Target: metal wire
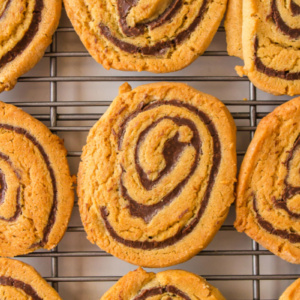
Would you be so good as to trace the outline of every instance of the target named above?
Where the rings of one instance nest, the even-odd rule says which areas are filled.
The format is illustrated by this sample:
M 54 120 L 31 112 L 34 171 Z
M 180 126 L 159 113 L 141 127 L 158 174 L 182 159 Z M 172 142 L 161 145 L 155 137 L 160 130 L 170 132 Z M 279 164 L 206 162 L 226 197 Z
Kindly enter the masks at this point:
M 108 99 L 104 101 L 91 101 L 87 99 L 84 101 L 58 101 L 58 92 L 57 83 L 62 82 L 122 82 L 130 80 L 132 82 L 156 81 L 213 82 L 249 82 L 247 78 L 235 76 L 175 76 L 171 75 L 139 76 L 99 76 L 58 76 L 57 65 L 57 58 L 67 57 L 78 58 L 91 56 L 86 51 L 76 52 L 72 51 L 68 52 L 57 52 L 57 34 L 67 32 L 74 32 L 74 29 L 70 27 L 60 27 L 57 31 L 53 38 L 53 42 L 50 47 L 50 50 L 44 55 L 50 59 L 50 72 L 49 76 L 30 77 L 26 76 L 19 79 L 20 82 L 48 82 L 50 87 L 50 97 L 49 101 L 20 102 L 12 102 L 12 104 L 22 107 L 43 108 L 49 108 L 49 114 L 43 113 L 34 113 L 33 116 L 42 121 L 49 121 L 51 130 L 55 132 L 85 132 L 89 130 L 91 126 L 58 126 L 58 121 L 96 121 L 101 117 L 102 113 L 58 113 L 58 108 L 91 107 L 108 107 L 113 99 Z M 234 249 L 226 250 L 205 250 L 198 254 L 198 256 L 248 256 L 252 258 L 252 269 L 249 274 L 235 275 L 222 275 L 200 274 L 207 279 L 213 281 L 226 281 L 230 280 L 239 281 L 250 280 L 253 284 L 253 300 L 257 300 L 261 299 L 260 286 L 261 281 L 270 280 L 294 279 L 298 278 L 298 274 L 260 274 L 260 260 L 264 257 L 272 255 L 268 250 L 260 250 L 258 244 L 253 242 L 251 250 L 238 250 Z M 110 257 L 111 255 L 99 249 L 98 251 L 60 251 L 56 247 L 53 251 L 45 252 L 37 252 L 26 255 L 26 257 L 46 257 L 51 259 L 51 276 L 44 278 L 53 284 L 53 287 L 58 290 L 60 282 L 98 282 L 115 281 L 119 279 L 119 276 L 60 276 L 59 271 L 59 259 L 65 257 Z M 249 101 L 235 100 L 228 99 L 222 101 L 228 106 L 249 107 L 249 112 L 233 112 L 232 114 L 235 120 L 249 120 L 249 126 L 237 126 L 237 130 L 241 132 L 249 132 L 252 139 L 257 124 L 257 120 L 267 115 L 265 112 L 257 112 L 258 108 L 266 106 L 276 106 L 285 102 L 285 100 L 258 100 L 255 87 L 249 83 Z M 203 56 L 227 56 L 226 51 L 206 51 Z M 68 226 L 67 233 L 85 232 L 82 226 Z M 80 157 L 81 151 L 68 151 L 68 157 Z M 235 231 L 233 225 L 223 225 L 220 231 Z M 246 152 L 240 150 L 236 153 L 241 158 Z M 218 31 L 223 32 L 225 27 L 220 27 Z

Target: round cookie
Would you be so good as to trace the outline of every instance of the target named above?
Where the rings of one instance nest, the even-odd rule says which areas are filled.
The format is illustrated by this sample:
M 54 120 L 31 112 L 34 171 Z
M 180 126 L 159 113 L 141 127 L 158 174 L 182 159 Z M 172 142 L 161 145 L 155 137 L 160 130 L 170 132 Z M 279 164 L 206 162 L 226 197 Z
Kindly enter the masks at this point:
M 34 268 L 20 261 L 11 259 L 4 258 L 0 258 L 0 298 L 9 300 L 10 299 L 27 300 L 25 299 L 40 300 L 61 300 L 58 294 L 38 273 Z
M 53 0 L 4 0 L 0 2 L 0 92 L 12 89 L 17 82 L 17 78 L 32 68 L 42 57 L 47 47 L 51 42 L 52 36 L 58 24 L 61 12 L 61 1 Z
M 203 53 L 210 43 L 222 19 L 226 6 L 227 0 L 198 0 L 194 1 L 190 0 L 185 1 L 179 0 L 155 0 L 151 1 L 145 0 L 135 0 L 131 1 L 121 0 L 106 1 L 102 0 L 97 1 L 87 0 L 64 0 L 66 11 L 79 37 L 93 58 L 107 69 L 111 68 L 132 71 L 148 71 L 158 73 L 175 71 L 184 68 L 196 59 L 199 55 Z
M 223 222 L 234 199 L 233 186 L 236 179 L 235 127 L 232 117 L 226 108 L 218 99 L 198 91 L 184 84 L 176 83 L 155 83 L 141 86 L 132 90 L 128 84 L 123 85 L 118 96 L 104 115 L 92 128 L 87 139 L 87 144 L 84 148 L 79 168 L 78 183 L 79 207 L 83 224 L 90 241 L 111 254 L 139 266 L 160 267 L 176 264 L 185 261 L 207 246 Z
M 227 48 L 230 55 L 238 56 L 244 60 L 244 67 L 237 66 L 236 71 L 241 76 L 246 74 L 254 85 L 264 91 L 277 95 L 287 94 L 292 96 L 300 93 L 300 9 L 299 2 L 292 0 L 287 1 L 273 0 L 268 1 L 252 0 L 245 1 L 241 0 L 230 0 L 225 23 L 227 40 Z
M 299 183 L 300 147 L 300 98 L 295 98 L 277 108 L 260 122 L 247 151 L 240 170 L 237 188 L 236 220 L 235 225 L 238 231 L 244 232 L 263 246 L 283 259 L 296 264 L 300 264 L 300 187 Z
M 0 256 L 15 256 L 31 252 L 39 248 L 51 249 L 57 245 L 66 230 L 73 206 L 74 196 L 72 189 L 72 183 L 66 157 L 66 151 L 61 140 L 56 135 L 52 134 L 46 126 L 20 109 L 8 104 L 0 102 L 0 137 L 1 141 L 0 148 Z
M 300 299 L 300 278 L 299 278 L 289 286 L 284 292 L 279 299 L 280 300 L 296 300 Z
M 130 300 L 140 300 L 155 299 L 177 300 L 181 299 L 188 300 L 226 300 L 219 291 L 219 290 L 211 285 L 203 278 L 187 271 L 179 270 L 169 270 L 158 273 L 148 273 L 141 268 L 130 272 L 122 278 L 102 296 L 100 300 L 113 300 L 117 299 Z

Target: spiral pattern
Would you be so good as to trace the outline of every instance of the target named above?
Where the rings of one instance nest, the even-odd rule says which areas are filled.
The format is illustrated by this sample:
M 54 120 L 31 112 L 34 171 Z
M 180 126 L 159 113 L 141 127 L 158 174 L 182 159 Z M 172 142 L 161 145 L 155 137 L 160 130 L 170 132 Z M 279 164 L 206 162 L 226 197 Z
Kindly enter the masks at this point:
M 216 31 L 224 13 L 226 0 L 218 2 L 211 0 L 173 0 L 167 1 L 157 0 L 153 1 L 139 0 L 128 1 L 122 0 L 92 2 L 92 1 L 85 2 L 81 0 L 72 1 L 65 0 L 66 9 L 69 17 L 81 39 L 93 57 L 107 68 L 113 67 L 117 69 L 136 70 L 147 70 L 155 72 L 168 72 L 180 69 L 189 64 L 206 49 Z
M 22 111 L 8 104 L 0 103 L 0 134 L 2 143 L 0 149 L 0 227 L 1 247 L 0 256 L 13 256 L 33 251 L 39 247 L 51 248 L 59 241 L 63 234 L 62 229 L 66 227 L 72 209 L 73 199 L 71 188 L 71 179 L 69 175 L 65 157 L 65 150 L 56 136 L 52 135 L 45 126 L 32 118 Z M 61 214 L 61 205 L 65 205 L 65 212 Z M 52 151 L 56 151 L 58 159 L 53 156 Z M 56 232 L 59 225 L 60 233 Z M 56 165 L 56 160 L 62 165 Z M 62 174 L 57 174 L 59 169 Z M 60 190 L 64 188 L 64 193 Z
M 55 217 L 57 210 L 57 184 L 53 169 L 49 162 L 49 158 L 44 149 L 38 141 L 29 132 L 22 128 L 0 123 L 0 129 L 4 129 L 6 131 L 11 131 L 16 134 L 20 135 L 27 139 L 40 153 L 43 160 L 43 164 L 45 164 L 49 175 L 51 179 L 52 191 L 51 190 L 52 198 L 51 203 L 52 203 L 47 223 L 43 231 L 43 236 L 40 241 L 31 245 L 31 248 L 42 247 L 46 244 L 48 240 L 48 236 L 55 221 Z M 18 173 L 16 168 L 13 164 L 8 156 L 0 152 L 0 157 L 11 169 L 15 174 L 19 182 L 15 197 L 15 212 L 11 217 L 7 218 L 0 216 L 0 220 L 3 220 L 9 222 L 17 221 L 17 220 L 21 213 L 20 195 L 22 187 L 22 179 Z M 0 202 L 2 206 L 5 205 L 6 199 L 11 200 L 12 197 L 6 196 L 6 191 L 10 189 L 5 179 L 5 174 L 0 168 L 1 180 L 1 197 Z M 12 185 L 16 184 L 13 181 Z
M 173 97 L 155 96 L 156 90 L 151 85 L 138 88 L 136 97 L 135 90 L 114 101 L 110 112 L 95 125 L 91 132 L 83 155 L 79 173 L 79 201 L 81 216 L 90 240 L 95 241 L 101 248 L 118 256 L 120 251 L 113 251 L 114 246 L 107 247 L 107 238 L 111 245 L 117 245 L 138 254 L 137 260 L 143 260 L 143 255 L 151 257 L 151 253 L 163 252 L 167 257 L 174 247 L 180 253 L 175 260 L 187 255 L 180 251 L 179 243 L 198 237 L 206 223 L 211 210 L 215 210 L 216 202 L 220 201 L 221 211 L 214 216 L 218 225 L 228 209 L 226 202 L 233 201 L 229 191 L 222 206 L 219 195 L 216 195 L 223 173 L 222 161 L 224 152 L 235 169 L 234 154 L 227 154 L 228 147 L 224 145 L 217 129 L 215 119 L 205 110 L 184 98 L 188 96 L 201 99 L 202 94 L 184 85 L 176 84 L 169 84 Z M 211 232 L 205 234 L 204 243 L 210 239 L 215 232 L 216 227 L 209 229 L 212 224 L 205 228 Z M 181 100 L 174 98 L 181 87 L 188 94 Z M 226 124 L 231 132 L 229 117 L 222 106 L 221 110 Z M 167 89 L 168 83 L 156 86 L 163 90 Z M 199 240 L 192 252 L 200 251 Z M 211 103 L 217 105 L 221 103 L 211 97 Z M 229 189 L 234 180 L 234 174 L 229 179 Z M 96 144 L 101 145 L 103 152 L 96 149 Z M 115 147 L 106 141 L 114 139 Z M 131 97 L 134 97 L 134 107 L 130 105 Z M 233 147 L 234 142 L 229 136 L 228 140 Z M 92 188 L 88 188 L 88 181 L 92 181 Z M 108 120 L 115 120 L 112 125 Z M 109 152 L 111 159 L 106 159 Z M 99 226 L 99 218 L 103 226 Z
M 235 224 L 238 230 L 244 231 L 267 248 L 284 259 L 294 263 L 300 263 L 300 214 L 299 199 L 300 195 L 299 174 L 300 148 L 300 137 L 298 126 L 300 119 L 300 99 L 296 98 L 277 109 L 263 120 L 258 126 L 256 135 L 246 155 L 245 160 L 242 165 L 240 179 L 238 185 L 237 219 Z M 289 132 L 289 136 L 283 139 L 282 132 Z M 268 170 L 268 175 L 262 175 L 262 169 Z
M 124 177 L 130 177 L 125 173 L 130 173 L 125 166 L 121 165 L 120 188 L 121 194 L 128 202 L 128 208 L 131 216 L 141 218 L 147 223 L 166 206 L 176 199 L 187 184 L 199 165 L 201 149 L 202 144 L 197 126 L 192 120 L 180 117 L 176 117 L 163 116 L 157 118 L 153 123 L 141 131 L 136 142 L 134 157 L 135 168 L 141 185 L 146 191 L 150 191 L 160 183 L 170 172 L 174 170 L 182 153 L 187 148 L 193 148 L 193 158 L 188 171 L 183 178 L 179 181 L 160 199 L 154 204 L 149 205 L 140 203 L 129 195 L 135 191 L 129 192 L 124 181 L 128 181 Z M 153 110 L 163 109 L 163 106 L 169 106 L 175 108 L 182 108 L 191 112 L 195 115 L 200 122 L 204 124 L 212 139 L 213 149 L 212 164 L 209 172 L 207 186 L 198 210 L 192 218 L 188 220 L 186 225 L 178 229 L 176 233 L 164 240 L 158 241 L 135 241 L 122 238 L 113 228 L 107 218 L 109 214 L 106 207 L 101 207 L 101 215 L 110 234 L 119 242 L 127 246 L 135 248 L 149 249 L 164 248 L 173 244 L 187 235 L 196 227 L 207 206 L 219 168 L 221 159 L 221 149 L 219 137 L 215 127 L 211 119 L 204 112 L 199 110 L 195 107 L 181 102 L 177 100 L 155 102 L 139 109 L 129 116 L 121 126 L 121 130 L 119 134 L 119 149 L 122 149 L 123 139 L 130 122 L 135 122 L 135 118 L 141 118 L 140 114 Z M 147 139 L 152 139 L 150 132 L 153 131 L 165 120 L 170 120 L 179 130 L 184 126 L 189 129 L 192 134 L 192 138 L 185 142 L 180 142 L 178 132 L 164 143 L 162 152 L 165 162 L 165 166 L 158 173 L 154 180 L 149 180 L 147 174 L 142 168 L 139 160 L 141 144 Z M 134 186 L 135 190 L 138 187 Z
M 137 270 L 130 272 L 123 277 L 112 287 L 104 294 L 101 300 L 116 299 L 146 300 L 150 299 L 183 300 L 190 300 L 199 299 L 206 300 L 210 299 L 221 300 L 225 300 L 218 290 L 204 280 L 205 279 L 192 273 L 180 270 L 170 270 L 158 273 L 157 274 L 145 272 L 142 268 L 137 269 Z
M 18 77 L 34 66 L 42 56 L 47 47 L 51 41 L 51 37 L 58 24 L 58 20 L 60 16 L 61 5 L 58 1 L 52 0 L 5 0 L 0 3 L 0 91 L 11 89 L 15 83 Z
M 61 299 L 54 289 L 52 289 L 42 277 L 30 266 L 20 261 L 10 259 L 0 258 L 0 282 L 1 296 L 5 297 L 5 299 L 24 299 L 41 300 L 46 299 L 61 300 Z

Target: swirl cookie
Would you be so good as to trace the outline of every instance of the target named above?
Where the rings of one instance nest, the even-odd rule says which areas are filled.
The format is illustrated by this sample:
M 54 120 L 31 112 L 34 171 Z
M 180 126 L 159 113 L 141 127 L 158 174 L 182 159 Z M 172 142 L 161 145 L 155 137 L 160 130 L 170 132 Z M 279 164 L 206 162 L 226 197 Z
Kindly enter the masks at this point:
M 243 231 L 252 238 L 271 251 L 282 258 L 292 263 L 300 264 L 300 187 L 299 183 L 300 145 L 300 98 L 296 98 L 277 108 L 260 122 L 254 137 L 248 149 L 242 164 L 239 176 L 237 191 L 237 203 L 236 207 L 237 217 L 235 224 L 238 231 Z
M 288 287 L 284 292 L 279 299 L 280 300 L 295 300 L 300 299 L 300 278 L 299 278 Z
M 50 132 L 46 126 L 23 111 L 11 105 L 0 102 L 0 231 L 0 256 L 13 256 L 28 253 L 40 248 L 50 249 L 57 245 L 66 230 L 73 206 L 74 197 L 71 179 L 66 158 L 66 151 L 61 140 Z
M 234 199 L 233 192 L 236 170 L 235 139 L 235 127 L 231 115 L 223 104 L 214 97 L 202 93 L 184 84 L 174 83 L 158 83 L 141 86 L 131 91 L 127 83 L 121 87 L 121 93 L 113 102 L 108 110 L 90 131 L 79 168 L 78 181 L 79 206 L 83 224 L 89 240 L 108 252 L 131 263 L 142 266 L 159 267 L 175 264 L 188 259 L 205 247 L 211 240 L 223 222 Z
M 293 0 L 286 1 L 276 0 L 263 1 L 253 0 L 246 1 L 238 0 L 230 0 L 225 26 L 227 33 L 228 50 L 229 54 L 240 57 L 244 59 L 244 68 L 237 67 L 237 70 L 240 75 L 247 75 L 254 85 L 267 92 L 277 95 L 283 94 L 294 95 L 300 93 L 300 6 Z
M 24 300 L 28 299 L 37 300 L 62 300 L 57 293 L 37 272 L 34 268 L 20 261 L 4 258 L 0 258 L 0 299 L 13 299 Z
M 2 0 L 0 3 L 0 91 L 12 89 L 16 83 L 17 78 L 32 68 L 42 57 L 47 47 L 51 42 L 51 38 L 58 24 L 61 11 L 61 2 L 56 0 Z
M 222 19 L 226 6 L 227 0 L 198 0 L 194 1 L 170 0 L 165 1 L 159 0 L 150 1 L 144 0 L 130 0 L 98 1 L 64 0 L 66 11 L 75 29 L 83 43 L 94 59 L 108 69 L 112 68 L 121 70 L 138 71 L 149 71 L 157 73 L 174 71 L 184 68 L 204 52 L 210 43 Z
M 148 273 L 141 268 L 138 269 L 130 272 L 122 278 L 102 296 L 100 300 L 113 300 L 117 299 L 130 300 L 165 299 L 170 300 L 174 299 L 195 300 L 199 299 L 204 300 L 226 300 L 217 289 L 211 285 L 203 278 L 187 271 L 179 270 L 169 270 L 158 273 Z

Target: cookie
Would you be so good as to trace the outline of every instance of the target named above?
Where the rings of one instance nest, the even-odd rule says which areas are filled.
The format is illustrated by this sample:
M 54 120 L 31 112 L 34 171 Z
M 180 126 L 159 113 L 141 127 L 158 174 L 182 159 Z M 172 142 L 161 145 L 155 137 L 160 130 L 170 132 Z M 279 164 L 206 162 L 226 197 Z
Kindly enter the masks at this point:
M 83 224 L 90 241 L 111 254 L 136 265 L 152 267 L 160 267 L 176 264 L 188 259 L 207 246 L 223 222 L 234 199 L 233 192 L 236 170 L 235 137 L 235 127 L 232 117 L 226 108 L 218 99 L 198 91 L 184 84 L 176 83 L 156 83 L 141 86 L 132 90 L 128 84 L 122 85 L 120 95 L 115 99 L 108 110 L 90 131 L 81 159 L 78 176 L 79 207 Z
M 300 98 L 295 98 L 277 108 L 260 122 L 244 158 L 240 171 L 237 189 L 236 219 L 235 226 L 239 232 L 243 231 L 249 236 L 266 248 L 283 259 L 296 264 L 300 264 L 300 187 L 299 183 L 300 143 Z
M 74 200 L 74 194 L 72 190 L 72 183 L 66 157 L 66 151 L 61 140 L 57 136 L 52 134 L 46 126 L 23 111 L 11 105 L 0 102 L 0 225 L 0 256 L 13 256 L 28 253 L 40 248 L 50 249 L 56 246 L 65 232 L 71 213 Z
M 162 299 L 167 300 L 177 299 L 192 300 L 226 300 L 219 291 L 219 290 L 211 285 L 203 278 L 187 271 L 179 270 L 169 270 L 158 273 L 148 273 L 141 268 L 130 272 L 122 278 L 102 296 L 100 300 L 114 300 L 116 299 L 131 300 Z
M 289 286 L 284 292 L 279 299 L 280 300 L 295 300 L 300 299 L 300 278 L 299 278 Z
M 0 92 L 12 89 L 17 82 L 17 78 L 32 68 L 42 57 L 47 47 L 51 42 L 51 38 L 58 24 L 61 11 L 61 1 L 55 0 L 3 0 L 0 4 Z
M 148 71 L 157 73 L 170 72 L 184 68 L 196 59 L 199 55 L 203 53 L 210 43 L 222 19 L 226 6 L 227 0 L 198 0 L 194 1 L 190 0 L 185 1 L 179 0 L 164 1 L 160 0 L 151 1 L 143 0 L 125 1 L 127 0 L 101 1 L 64 0 L 66 11 L 79 37 L 93 58 L 107 69 L 111 68 L 130 71 Z
M 249 1 L 235 0 L 230 0 L 227 17 L 225 22 L 227 34 L 228 50 L 229 54 L 244 58 L 244 67 L 237 67 L 237 72 L 241 75 L 247 75 L 253 84 L 262 90 L 277 95 L 287 94 L 292 96 L 300 93 L 300 7 L 295 1 L 288 1 L 286 2 L 277 0 L 263 1 L 253 0 Z
M 0 299 L 13 299 L 24 300 L 28 299 L 37 300 L 62 300 L 57 293 L 38 273 L 34 268 L 20 261 L 11 259 L 4 258 L 0 258 Z

